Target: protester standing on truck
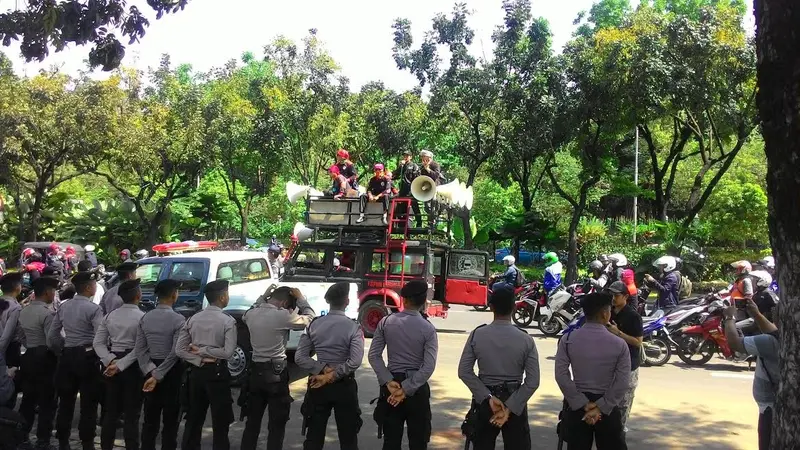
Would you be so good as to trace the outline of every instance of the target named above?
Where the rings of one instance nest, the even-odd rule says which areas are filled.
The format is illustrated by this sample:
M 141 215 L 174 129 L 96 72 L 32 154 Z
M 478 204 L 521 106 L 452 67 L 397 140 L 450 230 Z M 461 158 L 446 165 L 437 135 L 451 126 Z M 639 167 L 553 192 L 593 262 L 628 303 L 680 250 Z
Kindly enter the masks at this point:
M 363 423 L 358 398 L 358 387 L 355 377 L 355 372 L 361 365 L 364 353 L 364 338 L 360 326 L 345 315 L 345 310 L 349 303 L 350 283 L 340 282 L 330 287 L 325 294 L 325 300 L 330 306 L 329 314 L 314 319 L 301 337 L 295 356 L 296 364 L 311 375 L 302 413 L 308 428 L 303 450 L 321 450 L 324 445 L 327 425 L 331 410 L 334 410 L 340 446 L 341 450 L 358 450 L 358 434 Z M 311 357 L 313 351 L 317 354 L 316 360 Z
M 411 194 L 411 185 L 415 179 L 419 174 L 420 169 L 413 161 L 413 153 L 409 150 L 403 151 L 403 157 L 392 175 L 392 179 L 398 191 L 398 197 L 410 198 L 416 225 L 417 229 L 422 227 L 422 220 L 419 203 Z M 402 213 L 407 215 L 408 211 L 403 210 Z
M 369 353 L 369 362 L 377 376 L 381 392 L 375 417 L 383 428 L 384 438 L 383 450 L 400 450 L 402 443 L 404 424 L 408 429 L 409 450 L 426 450 L 430 438 L 431 426 L 430 388 L 428 381 L 434 372 L 438 350 L 438 341 L 435 327 L 421 315 L 420 311 L 426 303 L 428 287 L 426 281 L 414 280 L 403 286 L 400 293 L 403 299 L 403 311 L 385 317 L 380 321 L 374 334 Z M 385 347 L 388 355 L 388 367 L 382 356 Z
M 298 289 L 283 286 L 265 293 L 250 310 L 245 313 L 242 320 L 248 328 L 252 350 L 252 365 L 239 397 L 239 405 L 247 419 L 241 443 L 241 450 L 256 450 L 264 413 L 268 408 L 268 427 L 267 450 L 279 450 L 283 448 L 286 424 L 289 419 L 292 400 L 289 389 L 289 377 L 285 343 L 285 336 L 289 330 L 302 330 L 311 322 L 315 314 L 303 295 Z
M 511 318 L 515 300 L 513 291 L 505 287 L 492 292 L 489 304 L 495 318 L 491 324 L 479 326 L 470 334 L 459 361 L 458 376 L 472 392 L 473 401 L 469 419 L 473 422 L 474 436 L 467 436 L 474 444 L 475 450 L 494 450 L 498 434 L 502 431 L 505 449 L 531 449 L 530 431 L 526 404 L 539 386 L 540 380 L 538 353 L 532 337 L 512 323 Z M 479 374 L 475 375 L 474 366 L 477 360 Z

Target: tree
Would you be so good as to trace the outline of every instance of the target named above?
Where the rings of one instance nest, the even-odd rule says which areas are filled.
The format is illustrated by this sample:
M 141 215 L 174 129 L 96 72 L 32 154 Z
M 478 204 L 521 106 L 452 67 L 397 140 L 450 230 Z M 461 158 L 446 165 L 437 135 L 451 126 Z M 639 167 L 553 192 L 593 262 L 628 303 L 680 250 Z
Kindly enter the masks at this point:
M 92 157 L 105 151 L 112 145 L 117 122 L 117 112 L 125 97 L 119 86 L 120 78 L 115 76 L 104 82 L 96 82 L 86 79 L 75 80 L 57 72 L 41 74 L 31 79 L 17 78 L 10 74 L 0 75 L 0 155 L 4 161 L 9 161 L 7 179 L 16 192 L 15 201 L 21 224 L 25 223 L 26 239 L 33 241 L 38 239 L 42 207 L 49 193 L 63 183 L 82 174 L 73 166 L 79 166 Z M 22 208 L 22 193 L 30 193 L 30 205 Z M 26 209 L 28 217 L 26 221 L 21 215 Z
M 26 0 L 27 8 L 10 11 L 0 14 L 0 40 L 4 46 L 9 46 L 11 42 L 20 40 L 20 51 L 27 61 L 37 60 L 42 61 L 48 56 L 51 47 L 59 52 L 71 44 L 79 45 L 94 44 L 88 58 L 92 67 L 101 66 L 106 72 L 117 68 L 125 55 L 125 48 L 116 37 L 113 31 L 119 31 L 120 35 L 129 39 L 128 45 L 138 42 L 145 34 L 149 21 L 136 6 L 132 5 L 126 10 L 126 0 Z M 160 19 L 163 15 L 183 9 L 190 0 L 147 0 L 148 5 L 157 13 L 156 18 Z
M 800 5 L 791 0 L 756 0 L 754 4 L 757 29 L 756 33 L 758 88 L 757 101 L 761 119 L 768 167 L 767 175 L 770 239 L 776 259 L 781 298 L 777 319 L 781 344 L 777 400 L 773 421 L 771 446 L 775 449 L 800 448 L 800 364 L 797 359 L 800 354 L 800 323 L 797 319 L 800 313 L 800 210 L 797 206 L 797 194 L 800 190 L 800 175 L 797 171 L 797 162 L 800 158 L 800 80 L 800 55 L 797 51 L 800 46 Z
M 157 69 L 151 72 L 152 87 L 146 88 L 142 96 L 135 89 L 139 85 L 138 74 L 133 74 L 129 80 L 129 103 L 124 107 L 122 130 L 116 147 L 88 166 L 90 170 L 106 179 L 109 184 L 133 204 L 143 230 L 146 230 L 145 243 L 150 247 L 163 238 L 162 228 L 168 219 L 171 203 L 176 199 L 188 196 L 201 171 L 210 163 L 208 156 L 204 151 L 205 123 L 202 113 L 202 91 L 189 66 L 180 66 L 176 69 L 171 68 L 169 56 L 165 55 Z

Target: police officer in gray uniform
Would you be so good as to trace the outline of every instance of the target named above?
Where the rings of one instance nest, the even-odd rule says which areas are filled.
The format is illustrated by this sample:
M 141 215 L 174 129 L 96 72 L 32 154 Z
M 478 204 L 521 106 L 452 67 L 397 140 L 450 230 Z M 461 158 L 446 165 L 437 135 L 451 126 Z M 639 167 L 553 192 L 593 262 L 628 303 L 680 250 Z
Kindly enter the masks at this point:
M 515 300 L 513 291 L 508 288 L 502 288 L 493 292 L 489 302 L 495 319 L 490 325 L 481 325 L 470 334 L 459 362 L 458 375 L 473 394 L 474 430 L 472 441 L 476 450 L 494 450 L 498 433 L 502 431 L 505 450 L 529 450 L 531 446 L 530 430 L 526 406 L 527 402 L 539 386 L 540 380 L 538 353 L 532 337 L 512 323 L 511 318 Z M 475 374 L 474 367 L 477 360 L 479 375 Z M 522 383 L 523 371 L 526 376 Z
M 301 337 L 295 356 L 296 365 L 312 374 L 304 405 L 306 410 L 304 416 L 309 418 L 308 431 L 303 450 L 319 450 L 323 449 L 328 420 L 332 409 L 334 410 L 338 433 L 338 439 L 342 450 L 358 450 L 358 433 L 362 425 L 355 372 L 362 363 L 364 352 L 364 338 L 360 326 L 345 315 L 345 310 L 349 303 L 350 284 L 346 282 L 339 282 L 330 287 L 325 295 L 326 302 L 330 305 L 330 311 L 327 315 L 314 319 Z M 311 353 L 316 351 L 317 359 L 312 359 Z
M 300 291 L 295 288 L 281 287 L 275 289 L 273 285 L 242 318 L 248 329 L 253 350 L 251 367 L 246 388 L 240 393 L 248 400 L 243 407 L 248 418 L 242 438 L 241 450 L 252 450 L 256 449 L 264 412 L 267 407 L 269 416 L 267 446 L 267 450 L 279 450 L 283 448 L 286 422 L 288 421 L 292 399 L 290 395 L 285 344 L 284 340 L 288 330 L 302 330 L 311 322 L 315 314 Z
M 134 278 L 137 265 L 132 262 L 126 262 L 121 264 L 117 268 L 117 274 L 119 279 L 119 283 L 112 287 L 105 293 L 100 303 L 100 306 L 104 315 L 111 313 L 114 310 L 122 306 L 124 302 L 118 293 L 121 283 Z
M 210 405 L 213 431 L 213 450 L 229 450 L 230 446 L 228 435 L 229 426 L 234 421 L 230 383 L 231 379 L 226 361 L 232 356 L 236 348 L 237 339 L 235 319 L 222 311 L 229 303 L 228 288 L 229 282 L 225 280 L 216 280 L 205 285 L 205 295 L 209 303 L 207 307 L 190 318 L 180 332 L 176 345 L 176 355 L 191 364 L 187 378 L 189 403 L 187 407 L 187 416 L 181 448 L 185 450 L 200 450 L 203 426 Z
M 21 346 L 19 340 L 19 334 L 17 330 L 19 316 L 22 308 L 17 300 L 22 288 L 22 275 L 18 273 L 4 275 L 0 280 L 0 288 L 3 292 L 3 296 L 0 301 L 4 303 L 0 309 L 0 350 L 5 356 L 5 360 L 8 367 L 20 367 L 21 361 Z
M 414 280 L 407 283 L 401 290 L 404 310 L 381 319 L 374 335 L 369 352 L 369 362 L 376 374 L 381 388 L 381 402 L 386 403 L 385 416 L 383 424 L 384 434 L 383 450 L 400 450 L 402 443 L 402 431 L 406 423 L 410 450 L 426 450 L 430 439 L 431 425 L 430 388 L 427 382 L 434 372 L 438 350 L 438 341 L 435 327 L 419 314 L 426 302 L 428 284 L 421 280 Z M 388 359 L 388 368 L 381 355 L 387 347 Z
M 84 272 L 71 277 L 77 295 L 63 303 L 56 313 L 47 335 L 47 344 L 50 349 L 57 351 L 64 347 L 56 371 L 56 387 L 59 399 L 59 404 L 56 423 L 57 436 L 61 450 L 69 450 L 69 439 L 77 394 L 80 393 L 80 418 L 78 428 L 84 450 L 94 450 L 94 439 L 96 434 L 97 410 L 102 380 L 99 368 L 99 360 L 93 348 L 93 338 L 103 319 L 100 307 L 91 301 L 96 289 L 95 274 Z M 66 338 L 61 337 L 64 330 Z
M 147 378 L 144 385 L 144 417 L 141 435 L 141 450 L 155 450 L 160 421 L 163 414 L 162 450 L 177 450 L 177 439 L 180 409 L 180 391 L 183 372 L 183 362 L 179 360 L 175 352 L 175 345 L 180 331 L 186 322 L 184 317 L 173 310 L 173 306 L 178 297 L 179 282 L 165 278 L 157 283 L 154 290 L 158 302 L 157 306 L 142 317 L 137 334 L 135 351 L 141 371 Z
M 37 436 L 36 449 L 49 449 L 56 406 L 55 390 L 53 376 L 57 362 L 57 357 L 47 346 L 46 336 L 55 314 L 51 307 L 55 298 L 59 282 L 56 278 L 41 277 L 33 281 L 34 300 L 20 312 L 19 326 L 22 331 L 21 338 L 26 351 L 22 358 L 21 368 L 26 378 L 23 384 L 23 396 L 19 413 L 25 418 L 26 424 L 25 435 L 29 436 L 38 407 Z
M 118 294 L 125 303 L 104 317 L 94 338 L 93 346 L 105 369 L 103 373 L 105 377 L 105 412 L 102 423 L 101 436 L 101 449 L 106 450 L 113 449 L 119 415 L 124 414 L 123 433 L 126 449 L 139 449 L 139 434 L 138 429 L 142 397 L 142 385 L 143 381 L 134 350 L 139 323 L 144 313 L 137 307 L 142 296 L 138 280 L 126 280 L 119 285 Z

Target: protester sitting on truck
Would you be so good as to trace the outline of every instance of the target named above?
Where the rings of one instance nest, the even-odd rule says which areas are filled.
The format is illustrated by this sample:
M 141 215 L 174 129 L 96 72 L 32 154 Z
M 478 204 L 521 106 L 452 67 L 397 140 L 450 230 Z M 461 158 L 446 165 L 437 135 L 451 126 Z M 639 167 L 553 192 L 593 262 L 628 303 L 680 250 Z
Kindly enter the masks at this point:
M 391 178 L 385 174 L 383 164 L 378 163 L 374 165 L 374 175 L 370 180 L 365 194 L 360 197 L 359 217 L 356 222 L 361 223 L 365 221 L 365 214 L 368 201 L 373 202 L 381 202 L 383 207 L 383 212 L 382 221 L 385 226 L 387 223 L 387 217 L 391 195 L 392 183 Z
M 350 160 L 350 156 L 348 151 L 344 149 L 338 149 L 336 157 L 336 165 L 339 169 L 341 174 L 345 177 L 352 188 L 357 190 L 358 186 L 358 180 L 356 168 Z
M 331 197 L 335 199 L 341 199 L 347 197 L 353 197 L 357 196 L 357 191 L 351 187 L 347 179 L 341 172 L 337 165 L 332 165 L 329 169 L 329 175 L 332 181 L 332 188 L 326 193 Z

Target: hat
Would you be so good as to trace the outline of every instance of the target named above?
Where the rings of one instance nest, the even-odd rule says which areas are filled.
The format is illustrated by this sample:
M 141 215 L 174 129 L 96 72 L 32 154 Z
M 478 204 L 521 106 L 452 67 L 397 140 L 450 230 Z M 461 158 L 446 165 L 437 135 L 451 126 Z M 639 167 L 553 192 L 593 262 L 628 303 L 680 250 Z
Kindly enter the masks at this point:
M 428 286 L 426 282 L 422 280 L 413 280 L 406 283 L 402 288 L 400 293 L 402 297 L 407 298 L 414 297 L 426 294 L 428 290 Z
M 127 280 L 121 283 L 118 289 L 118 294 L 121 295 L 129 292 L 139 288 L 140 286 L 140 279 L 133 279 L 131 280 Z
M 626 284 L 621 281 L 616 281 L 607 287 L 608 291 L 614 294 L 621 294 L 625 293 L 626 294 L 628 293 L 628 289 L 626 285 Z
M 428 157 L 433 158 L 433 153 L 427 150 L 422 150 L 420 153 L 420 157 Z
M 81 285 L 85 284 L 91 280 L 96 280 L 97 278 L 96 274 L 92 272 L 79 272 L 71 278 L 71 282 L 75 285 Z
M 46 277 L 40 277 L 32 282 L 32 286 L 35 290 L 39 290 L 43 288 L 47 288 L 56 289 L 58 288 L 60 283 L 58 279 Z
M 413 153 L 409 150 L 404 150 L 402 154 L 402 155 L 406 156 L 404 155 L 413 155 Z
M 126 262 L 128 263 L 123 263 L 117 266 L 117 269 L 116 267 L 117 272 L 135 272 L 138 266 L 136 263 L 130 262 Z
M 127 256 L 130 256 L 131 253 L 129 249 L 123 249 L 124 250 L 120 251 L 120 254 L 118 255 L 122 256 L 123 254 Z
M 376 171 L 383 171 L 384 169 L 384 165 L 380 163 L 376 163 L 373 167 L 373 170 Z
M 51 253 L 56 253 L 60 251 L 60 249 L 59 245 L 55 243 L 51 243 L 49 247 L 48 248 Z
M 219 292 L 227 290 L 229 286 L 229 281 L 224 279 L 220 279 L 207 283 L 205 289 L 206 293 Z
M 345 159 L 349 159 L 349 153 L 347 150 L 343 149 L 339 149 L 337 152 L 337 156 L 342 158 Z
M 164 296 L 176 290 L 180 287 L 180 282 L 172 279 L 163 279 L 156 284 L 154 289 L 154 293 L 158 296 Z
M 19 283 L 21 283 L 23 279 L 23 274 L 20 272 L 12 272 L 0 277 L 0 284 L 8 282 Z

